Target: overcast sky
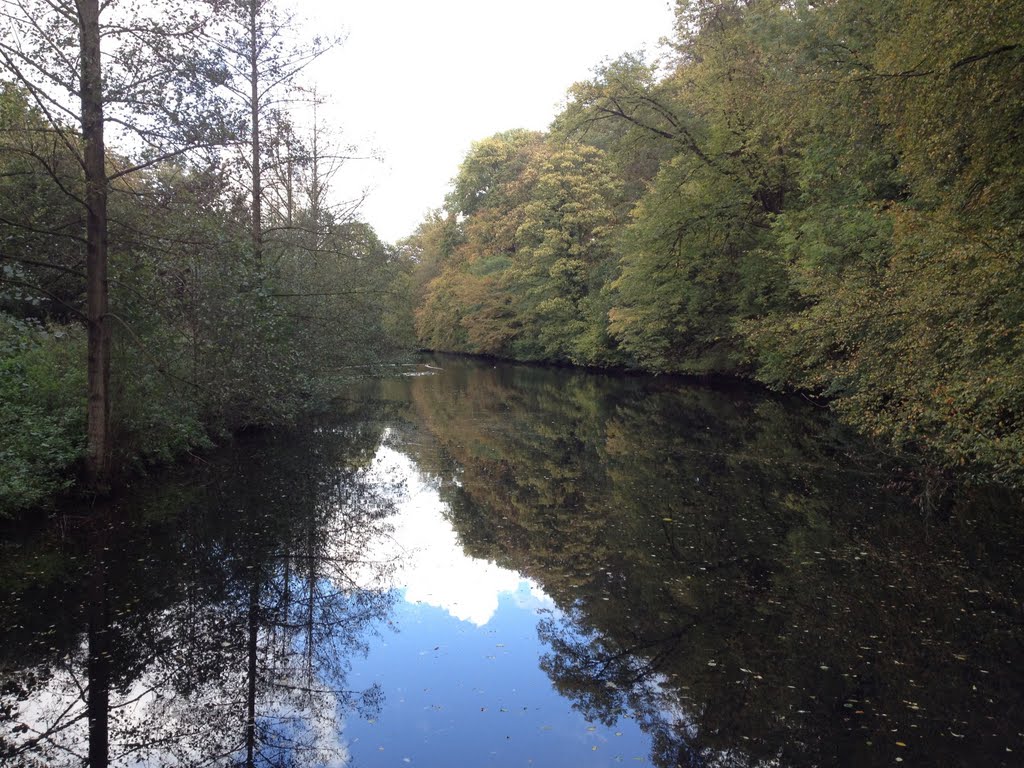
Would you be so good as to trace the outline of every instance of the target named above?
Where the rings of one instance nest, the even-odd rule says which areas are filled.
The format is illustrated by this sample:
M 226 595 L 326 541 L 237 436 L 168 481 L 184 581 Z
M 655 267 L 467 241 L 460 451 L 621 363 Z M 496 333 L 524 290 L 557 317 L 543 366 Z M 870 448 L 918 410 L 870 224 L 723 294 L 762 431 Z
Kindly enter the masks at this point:
M 342 193 L 353 194 L 364 186 L 372 187 L 361 213 L 385 241 L 394 241 L 412 232 L 427 210 L 441 205 L 449 183 L 472 142 L 510 128 L 546 129 L 572 83 L 588 77 L 599 61 L 642 48 L 654 52 L 659 38 L 671 33 L 672 13 L 669 0 L 519 0 L 499 3 L 486 0 L 394 0 L 349 2 L 297 0 L 292 6 L 313 22 L 313 28 L 326 34 L 347 32 L 346 42 L 319 62 L 311 75 L 332 104 L 322 110 L 343 132 L 344 142 L 357 142 L 380 153 L 383 160 L 352 162 L 340 173 L 336 185 Z

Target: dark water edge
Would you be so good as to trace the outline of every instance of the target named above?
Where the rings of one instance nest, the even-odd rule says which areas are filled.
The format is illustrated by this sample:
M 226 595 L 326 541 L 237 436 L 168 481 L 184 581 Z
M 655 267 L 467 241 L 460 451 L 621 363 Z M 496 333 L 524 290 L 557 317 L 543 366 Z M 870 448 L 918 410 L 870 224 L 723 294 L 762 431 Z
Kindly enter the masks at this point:
M 667 378 L 570 371 L 444 357 L 432 359 L 437 371 L 361 384 L 331 413 L 295 429 L 247 435 L 202 463 L 141 484 L 107 508 L 70 511 L 52 523 L 5 536 L 0 553 L 0 765 L 144 764 L 215 765 L 608 765 L 644 762 L 662 766 L 1019 765 L 1022 751 L 1023 536 L 1020 498 L 1002 489 L 951 489 L 940 504 L 930 503 L 927 482 L 872 451 L 817 407 L 743 386 L 700 385 Z

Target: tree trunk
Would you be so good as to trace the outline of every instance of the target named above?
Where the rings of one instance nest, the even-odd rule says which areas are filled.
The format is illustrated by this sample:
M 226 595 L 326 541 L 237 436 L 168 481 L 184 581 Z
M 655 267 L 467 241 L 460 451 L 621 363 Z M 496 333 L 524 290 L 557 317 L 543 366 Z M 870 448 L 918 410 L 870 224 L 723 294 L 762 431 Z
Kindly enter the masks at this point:
M 256 708 L 257 686 L 257 664 L 259 613 L 259 569 L 253 569 L 248 577 L 252 579 L 250 584 L 248 611 L 247 666 L 246 721 L 245 726 L 246 760 L 245 764 L 247 768 L 254 768 L 256 753 Z
M 250 88 L 252 171 L 252 220 L 251 224 L 254 260 L 258 270 L 262 271 L 263 234 L 262 229 L 262 191 L 259 86 L 259 60 L 260 46 L 258 20 L 258 0 L 250 0 L 249 52 L 250 56 Z
M 111 337 L 108 314 L 107 251 L 107 200 L 108 182 L 105 163 L 103 100 L 99 18 L 99 0 L 76 0 L 79 24 L 81 59 L 81 112 L 87 213 L 87 251 L 86 278 L 88 341 L 87 467 L 90 483 L 96 491 L 105 492 L 109 490 L 112 447 L 110 429 L 110 357 Z
M 91 534 L 91 545 L 93 560 L 88 587 L 89 600 L 88 617 L 88 652 L 87 669 L 88 677 L 87 700 L 88 738 L 88 768 L 105 768 L 109 763 L 110 618 L 107 597 L 107 548 L 110 523 L 105 512 L 100 518 L 98 527 Z

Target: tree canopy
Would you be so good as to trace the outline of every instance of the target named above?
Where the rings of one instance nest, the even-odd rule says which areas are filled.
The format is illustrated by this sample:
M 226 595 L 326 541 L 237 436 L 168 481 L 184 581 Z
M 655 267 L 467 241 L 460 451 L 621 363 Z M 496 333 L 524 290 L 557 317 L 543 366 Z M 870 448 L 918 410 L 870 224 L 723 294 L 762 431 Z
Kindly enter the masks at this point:
M 934 461 L 1016 484 L 1024 477 L 1024 371 L 1023 190 L 1024 170 L 1024 11 L 1017 2 L 878 0 L 780 3 L 774 0 L 680 0 L 669 59 L 655 62 L 633 53 L 597 67 L 591 80 L 572 85 L 566 106 L 545 134 L 509 131 L 476 143 L 459 172 L 446 211 L 424 226 L 445 227 L 444 239 L 421 239 L 417 328 L 421 343 L 431 348 L 600 366 L 627 366 L 659 372 L 738 375 L 825 395 L 845 418 L 881 440 L 921 452 Z

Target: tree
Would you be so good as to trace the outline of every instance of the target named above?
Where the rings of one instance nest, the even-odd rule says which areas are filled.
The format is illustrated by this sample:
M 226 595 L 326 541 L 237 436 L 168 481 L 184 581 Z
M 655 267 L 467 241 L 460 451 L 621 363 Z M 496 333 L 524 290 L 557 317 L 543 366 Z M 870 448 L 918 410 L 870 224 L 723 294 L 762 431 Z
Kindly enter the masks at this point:
M 307 45 L 295 45 L 289 39 L 296 26 L 295 14 L 281 10 L 275 0 L 230 0 L 222 5 L 216 36 L 216 44 L 225 62 L 229 76 L 224 86 L 246 115 L 247 125 L 241 161 L 247 175 L 246 190 L 250 203 L 250 232 L 253 262 L 258 272 L 264 269 L 264 252 L 266 243 L 264 203 L 267 181 L 264 173 L 269 160 L 267 131 L 274 124 L 288 128 L 290 121 L 281 118 L 295 94 L 298 76 L 319 57 L 341 42 L 340 38 L 316 37 Z
M 444 258 L 429 257 L 428 262 L 439 265 L 440 274 L 426 285 L 424 302 L 417 314 L 417 328 L 421 339 L 434 348 L 490 354 L 509 354 L 508 345 L 517 335 L 517 320 L 511 305 L 511 293 L 504 281 L 520 246 L 519 232 L 535 178 L 533 158 L 544 151 L 542 133 L 513 129 L 475 143 L 462 164 L 446 204 L 450 216 L 443 221 L 437 217 L 425 223 L 424 234 L 430 234 Z
M 548 141 L 543 153 L 534 158 L 530 167 L 532 187 L 517 234 L 519 246 L 509 280 L 510 289 L 517 297 L 513 303 L 518 321 L 524 329 L 516 346 L 519 354 L 582 364 L 609 363 L 607 332 L 607 308 L 600 294 L 614 264 L 613 238 L 617 225 L 613 211 L 619 187 L 611 175 L 605 154 L 596 148 L 569 142 Z
M 142 12 L 127 2 L 88 0 L 55 3 L 44 0 L 4 0 L 7 31 L 0 36 L 0 56 L 11 78 L 31 95 L 32 100 L 66 150 L 76 159 L 82 173 L 78 179 L 62 179 L 42 154 L 34 158 L 85 211 L 86 275 L 86 320 L 88 335 L 87 463 L 91 486 L 101 491 L 109 486 L 112 456 L 110 370 L 112 319 L 109 312 L 108 259 L 108 200 L 113 182 L 165 159 L 223 139 L 223 122 L 208 119 L 209 89 L 219 74 L 214 64 L 197 53 L 203 49 L 194 43 L 207 21 L 201 5 L 184 7 L 169 3 L 150 5 Z M 107 128 L 112 124 L 137 159 L 112 162 L 107 150 Z

